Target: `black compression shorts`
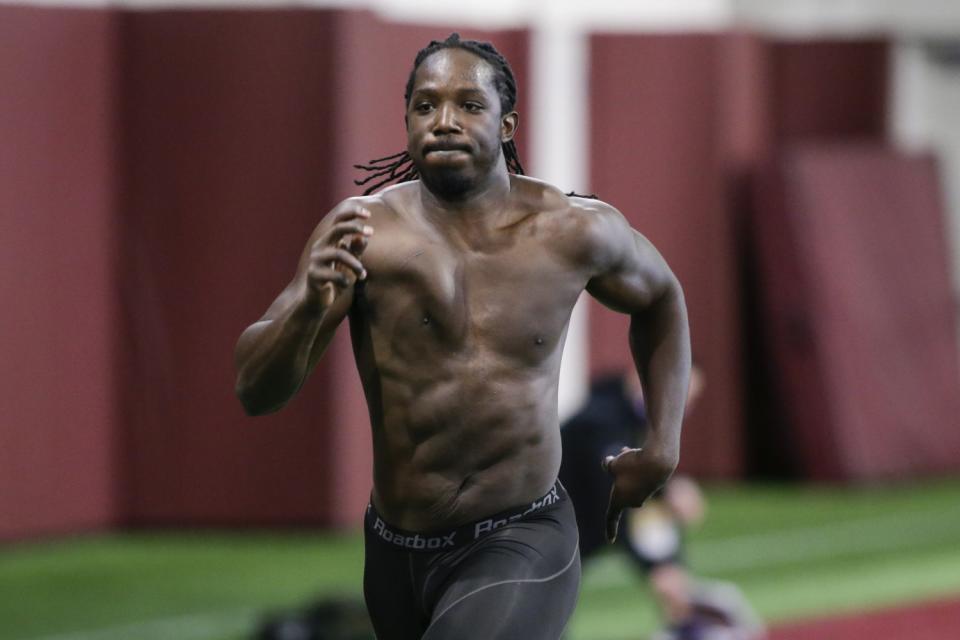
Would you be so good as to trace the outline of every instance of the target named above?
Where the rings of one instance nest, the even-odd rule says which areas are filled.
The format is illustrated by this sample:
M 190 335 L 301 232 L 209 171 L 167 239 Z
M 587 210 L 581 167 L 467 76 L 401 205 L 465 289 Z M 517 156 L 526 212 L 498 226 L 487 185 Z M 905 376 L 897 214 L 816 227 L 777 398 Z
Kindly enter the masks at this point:
M 378 640 L 558 640 L 576 604 L 580 575 L 577 528 L 573 507 L 559 481 L 547 494 L 534 502 L 451 530 L 424 534 L 401 530 L 384 522 L 372 504 L 368 506 L 365 521 L 365 545 L 364 596 Z

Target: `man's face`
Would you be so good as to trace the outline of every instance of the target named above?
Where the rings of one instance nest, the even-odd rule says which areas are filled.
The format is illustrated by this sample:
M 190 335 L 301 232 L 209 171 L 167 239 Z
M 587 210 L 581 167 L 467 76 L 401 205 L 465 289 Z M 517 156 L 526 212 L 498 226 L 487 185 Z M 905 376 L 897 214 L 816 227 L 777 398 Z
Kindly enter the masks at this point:
M 501 153 L 501 144 L 511 138 L 516 128 L 516 113 L 501 115 L 500 99 L 496 89 L 494 69 L 483 59 L 465 50 L 452 48 L 438 51 L 423 61 L 417 70 L 406 114 L 409 153 L 427 186 L 441 195 L 454 196 L 468 191 L 496 166 Z

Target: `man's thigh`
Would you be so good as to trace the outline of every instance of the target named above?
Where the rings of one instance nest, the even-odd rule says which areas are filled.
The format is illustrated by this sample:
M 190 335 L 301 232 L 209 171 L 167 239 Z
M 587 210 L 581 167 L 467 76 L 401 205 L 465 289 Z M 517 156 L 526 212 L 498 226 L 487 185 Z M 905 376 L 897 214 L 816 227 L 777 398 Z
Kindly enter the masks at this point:
M 377 638 L 384 640 L 420 640 L 430 618 L 423 610 L 417 595 L 417 587 L 411 576 L 408 553 L 394 549 L 367 533 L 365 544 L 366 549 L 363 580 L 364 598 Z
M 512 524 L 488 536 L 453 572 L 435 606 L 424 640 L 445 640 L 453 638 L 460 640 L 557 640 L 562 634 L 576 604 L 581 572 L 575 519 L 570 501 L 566 500 L 554 513 Z

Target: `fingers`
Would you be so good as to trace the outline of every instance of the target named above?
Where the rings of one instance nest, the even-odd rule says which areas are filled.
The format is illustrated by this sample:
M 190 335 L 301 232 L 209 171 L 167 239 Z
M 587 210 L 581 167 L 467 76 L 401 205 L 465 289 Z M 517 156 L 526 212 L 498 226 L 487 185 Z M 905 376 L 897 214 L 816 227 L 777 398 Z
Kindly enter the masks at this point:
M 623 445 L 619 454 L 615 456 L 611 455 L 605 457 L 601 463 L 604 470 L 613 475 L 615 475 L 622 459 L 626 456 L 636 455 L 642 452 L 642 448 L 636 448 L 634 449 Z
M 317 266 L 312 268 L 309 273 L 309 280 L 311 284 L 315 289 L 319 289 L 328 283 L 332 283 L 342 288 L 348 287 L 350 283 L 348 276 L 344 273 L 332 267 L 323 267 Z
M 346 249 L 355 255 L 359 256 L 363 254 L 369 242 L 369 236 L 354 234 L 346 238 L 346 242 L 341 241 Z
M 333 217 L 332 226 L 326 235 L 326 242 L 329 244 L 334 244 L 345 235 L 350 233 L 368 236 L 373 234 L 373 228 L 367 222 L 371 216 L 370 212 L 367 208 L 360 206 L 356 206 L 339 213 Z
M 357 280 L 365 280 L 368 274 L 359 259 L 367 247 L 369 238 L 375 233 L 373 227 L 366 223 L 372 214 L 365 207 L 355 206 L 334 215 L 332 226 L 316 241 L 310 256 L 311 266 L 308 276 L 311 285 L 315 288 L 331 282 L 343 288 L 351 284 L 348 275 L 351 271 Z M 332 272 L 338 272 L 340 276 L 333 277 Z
M 350 246 L 356 238 L 366 239 L 373 235 L 374 231 L 373 227 L 357 220 L 350 220 L 334 224 L 321 240 L 321 244 L 340 246 Z
M 611 490 L 610 500 L 607 511 L 606 520 L 606 538 L 609 543 L 615 542 L 618 534 L 619 525 L 621 518 L 623 509 L 618 503 L 616 496 L 616 487 Z
M 367 271 L 356 256 L 345 249 L 328 247 L 314 250 L 311 255 L 311 262 L 307 275 L 308 284 L 313 288 L 317 289 L 330 282 L 342 288 L 352 285 L 350 274 L 359 281 L 367 278 Z
M 642 495 L 636 495 L 636 488 L 631 486 L 633 482 L 631 478 L 635 470 L 642 449 L 623 446 L 617 456 L 610 455 L 605 457 L 602 462 L 602 466 L 613 478 L 613 486 L 611 490 L 606 519 L 606 539 L 611 543 L 616 540 L 623 510 L 627 505 L 640 507 L 648 494 L 642 491 Z
M 355 206 L 351 205 L 349 208 L 335 215 L 333 221 L 335 224 L 341 222 L 351 220 L 358 218 L 367 219 L 371 217 L 371 212 L 365 207 L 357 205 Z
M 615 542 L 621 517 L 623 506 L 620 502 L 616 481 L 617 463 L 628 448 L 624 447 L 619 455 L 615 456 L 611 455 L 604 458 L 602 465 L 605 470 L 614 477 L 614 483 L 611 488 L 606 516 L 605 527 L 605 535 L 608 542 L 611 543 Z
M 353 271 L 358 278 L 362 279 L 366 277 L 366 271 L 359 258 L 345 248 L 322 247 L 324 248 L 316 248 L 311 254 L 311 263 L 317 267 L 327 267 L 336 268 L 334 263 L 341 264 L 351 271 Z

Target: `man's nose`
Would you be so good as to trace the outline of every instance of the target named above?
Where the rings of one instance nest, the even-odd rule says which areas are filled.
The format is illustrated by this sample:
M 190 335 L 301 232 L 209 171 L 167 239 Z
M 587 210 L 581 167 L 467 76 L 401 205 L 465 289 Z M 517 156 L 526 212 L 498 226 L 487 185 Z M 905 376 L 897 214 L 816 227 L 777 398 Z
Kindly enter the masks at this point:
M 456 110 L 453 105 L 445 104 L 440 106 L 437 110 L 433 128 L 435 133 L 448 133 L 460 131 L 460 125 L 457 116 Z

